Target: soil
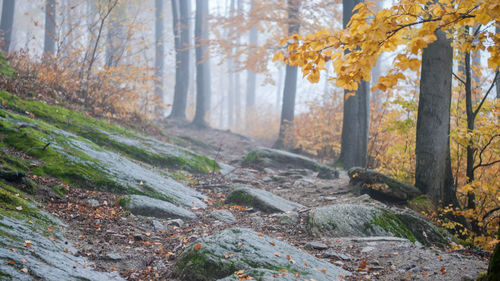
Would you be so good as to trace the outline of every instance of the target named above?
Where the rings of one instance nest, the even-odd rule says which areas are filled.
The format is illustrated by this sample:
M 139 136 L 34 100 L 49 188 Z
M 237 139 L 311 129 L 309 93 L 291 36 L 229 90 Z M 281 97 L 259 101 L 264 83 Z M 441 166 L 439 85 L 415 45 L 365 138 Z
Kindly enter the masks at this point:
M 465 249 L 443 249 L 426 247 L 393 237 L 379 238 L 320 238 L 311 236 L 305 228 L 308 208 L 339 202 L 357 200 L 349 191 L 347 174 L 343 173 L 336 180 L 320 180 L 304 171 L 293 171 L 291 175 L 285 171 L 258 171 L 238 166 L 234 160 L 239 158 L 259 142 L 225 131 L 205 129 L 200 131 L 171 125 L 167 132 L 177 136 L 186 135 L 215 147 L 220 147 L 219 152 L 209 152 L 218 155 L 218 161 L 230 163 L 237 168 L 229 175 L 213 174 L 201 176 L 193 176 L 187 184 L 208 196 L 207 209 L 193 209 L 198 218 L 188 222 L 171 221 L 135 216 L 126 212 L 116 204 L 119 195 L 102 192 L 85 190 L 66 186 L 69 194 L 61 196 L 50 192 L 50 187 L 60 183 L 52 179 L 42 178 L 32 178 L 47 189 L 40 198 L 46 209 L 66 223 L 66 236 L 78 250 L 77 254 L 87 257 L 100 271 L 117 271 L 127 280 L 176 280 L 172 275 L 172 267 L 176 258 L 187 245 L 202 237 L 214 234 L 226 228 L 238 226 L 251 228 L 258 232 L 286 241 L 317 257 L 325 259 L 350 271 L 353 275 L 345 280 L 472 280 L 487 268 L 487 256 Z M 300 203 L 307 207 L 299 212 L 300 223 L 289 225 L 281 225 L 275 216 L 265 214 L 240 206 L 229 207 L 223 203 L 230 187 L 233 183 L 243 183 L 263 188 L 287 199 Z M 213 209 L 227 209 L 237 217 L 237 223 L 225 224 L 207 216 Z

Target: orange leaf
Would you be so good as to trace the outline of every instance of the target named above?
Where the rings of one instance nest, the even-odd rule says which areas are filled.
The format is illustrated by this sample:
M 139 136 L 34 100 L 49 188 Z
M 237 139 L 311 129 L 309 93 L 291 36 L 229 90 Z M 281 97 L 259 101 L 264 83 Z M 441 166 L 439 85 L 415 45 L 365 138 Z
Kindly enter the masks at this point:
M 326 270 L 325 269 L 321 269 L 321 272 L 325 274 L 326 274 Z
M 280 257 L 281 257 L 281 254 L 277 253 L 274 253 L 275 256 Z
M 197 244 L 196 244 L 194 248 L 196 250 L 194 251 L 198 251 L 202 246 L 202 245 L 203 244 L 199 243 Z
M 258 235 L 259 237 L 263 237 L 263 234 L 259 233 Z
M 443 275 L 444 274 L 447 272 L 445 268 L 446 267 L 441 267 L 440 271 Z
M 14 265 L 15 263 L 15 262 L 11 260 L 9 261 L 8 262 L 9 265 Z
M 25 247 L 30 248 L 31 246 L 31 241 L 27 240 L 25 242 Z
M 268 242 L 273 246 L 277 245 L 275 244 L 277 243 L 272 242 Z

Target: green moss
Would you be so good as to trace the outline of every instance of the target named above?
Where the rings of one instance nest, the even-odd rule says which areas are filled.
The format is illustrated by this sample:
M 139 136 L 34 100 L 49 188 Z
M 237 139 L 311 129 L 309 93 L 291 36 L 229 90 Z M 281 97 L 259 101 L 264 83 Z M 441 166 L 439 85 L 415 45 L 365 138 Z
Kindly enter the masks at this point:
M 435 206 L 429 198 L 425 195 L 421 195 L 419 196 L 414 198 L 408 201 L 408 204 L 409 208 L 417 212 L 422 213 L 431 213 L 435 211 Z
M 10 77 L 13 77 L 15 72 L 13 68 L 8 64 L 4 57 L 2 53 L 0 51 L 0 74 Z
M 117 204 L 124 208 L 125 208 L 129 205 L 130 201 L 131 200 L 129 196 L 122 196 L 118 199 Z
M 242 163 L 243 165 L 247 165 L 256 164 L 258 161 L 260 157 L 260 155 L 255 151 L 251 151 L 243 158 Z
M 413 234 L 396 215 L 385 211 L 380 215 L 373 214 L 373 219 L 370 223 L 371 225 L 375 225 L 379 226 L 386 231 L 391 233 L 397 237 L 405 238 L 413 242 L 417 241 Z M 367 226 L 369 225 L 364 225 Z
M 207 144 L 201 141 L 185 135 L 182 135 L 178 137 L 182 139 L 183 139 L 200 148 L 207 151 L 212 151 L 217 150 L 217 148 L 213 146 Z
M 252 196 L 241 190 L 240 191 L 232 192 L 228 197 L 225 202 L 229 202 L 234 205 L 234 204 L 250 206 L 254 203 L 254 199 Z
M 63 186 L 61 185 L 57 185 L 53 187 L 53 190 L 57 195 L 62 196 L 68 194 L 68 190 Z

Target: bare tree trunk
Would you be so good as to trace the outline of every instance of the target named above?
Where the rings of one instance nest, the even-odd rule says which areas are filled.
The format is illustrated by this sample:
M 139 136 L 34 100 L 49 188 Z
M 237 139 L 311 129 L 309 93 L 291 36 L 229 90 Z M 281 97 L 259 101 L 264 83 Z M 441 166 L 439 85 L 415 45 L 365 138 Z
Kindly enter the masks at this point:
M 283 94 L 283 99 L 281 115 L 279 134 L 278 138 L 273 147 L 278 148 L 284 148 L 284 141 L 286 128 L 293 125 L 297 80 L 297 67 L 288 65 L 287 64 L 285 74 L 285 82 Z M 300 24 L 298 20 L 298 16 L 300 5 L 300 1 L 296 0 L 288 0 L 287 4 L 288 18 L 288 36 L 299 32 Z
M 229 58 L 227 63 L 228 67 L 228 90 L 227 95 L 228 105 L 227 103 L 228 109 L 228 127 L 231 128 L 234 126 L 234 120 L 235 112 L 234 114 L 235 107 L 235 103 L 234 99 L 235 97 L 234 93 L 235 89 L 234 84 L 234 62 L 232 57 L 233 49 L 230 49 L 231 57 Z M 235 4 L 235 0 L 231 0 L 230 3 L 228 15 L 230 16 L 234 16 Z M 228 36 L 232 33 L 230 28 L 227 32 Z
M 248 125 L 249 119 L 248 121 L 250 111 L 252 110 L 255 104 L 256 78 L 256 74 L 251 68 L 247 71 L 246 94 L 246 122 Z M 249 33 L 249 42 L 250 48 L 256 48 L 258 39 L 258 31 L 256 26 L 252 26 Z M 255 8 L 256 0 L 252 0 L 251 2 L 250 15 L 252 15 L 252 12 Z
M 205 119 L 207 104 L 206 100 L 210 97 L 211 93 L 210 72 L 207 43 L 208 37 L 208 11 L 209 13 L 208 4 L 209 6 L 208 0 L 196 0 L 196 12 L 195 33 L 196 55 L 196 84 L 197 88 L 195 117 L 192 123 L 196 128 L 204 128 L 209 127 Z
M 156 103 L 161 103 L 155 105 L 155 115 L 159 118 L 163 117 L 163 111 L 161 105 L 163 102 L 163 97 L 164 93 L 163 88 L 164 57 L 164 24 L 163 11 L 164 13 L 163 4 L 163 0 L 155 0 L 155 76 L 155 97 Z
M 190 6 L 190 0 L 171 0 L 173 15 L 173 25 L 176 54 L 176 72 L 174 96 L 172 111 L 169 118 L 182 120 L 186 120 L 186 110 L 189 85 L 189 79 L 188 79 L 190 71 L 190 47 L 189 49 L 190 41 L 190 26 L 189 22 Z
M 0 29 L 0 34 L 2 37 L 1 47 L 5 55 L 9 53 L 9 49 L 11 42 L 11 38 L 13 26 L 14 16 L 15 4 L 15 0 L 3 0 L 2 7 L 2 11 Z
M 433 202 L 439 207 L 453 202 L 446 202 L 452 197 L 453 187 L 446 184 L 449 166 L 449 139 L 452 67 L 453 61 L 453 51 L 450 42 L 442 31 L 438 30 L 436 34 L 437 40 L 424 49 L 422 56 L 422 64 L 420 86 L 420 93 L 418 110 L 416 144 L 416 159 L 415 184 L 424 194 L 428 194 Z
M 354 95 L 349 91 L 344 91 L 344 104 L 343 121 L 341 143 L 341 153 L 338 160 L 343 165 L 345 169 L 349 169 L 355 166 L 366 167 L 367 162 L 369 115 L 369 82 L 363 81 L 358 85 L 358 89 Z M 343 26 L 346 27 L 352 16 L 352 11 L 355 5 L 363 1 L 358 0 L 343 0 Z
M 276 104 L 275 102 L 276 111 L 279 111 L 282 97 L 281 98 L 282 93 L 283 81 L 283 68 L 281 65 L 279 68 L 278 79 L 278 81 L 276 95 Z
M 56 0 L 47 0 L 45 6 L 45 26 L 44 49 L 44 56 L 48 56 L 52 57 L 54 56 L 55 48 L 56 26 Z

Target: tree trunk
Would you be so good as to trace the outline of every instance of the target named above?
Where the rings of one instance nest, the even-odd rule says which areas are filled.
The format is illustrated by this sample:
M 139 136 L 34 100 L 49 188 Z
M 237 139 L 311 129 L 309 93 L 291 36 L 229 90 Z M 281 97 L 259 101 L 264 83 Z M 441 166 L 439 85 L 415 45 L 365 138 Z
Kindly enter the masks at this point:
M 256 73 L 251 69 L 247 70 L 246 94 L 246 124 L 249 124 L 250 113 L 253 108 L 255 104 L 256 78 Z M 258 39 L 258 31 L 256 26 L 252 26 L 249 33 L 249 44 L 251 48 L 256 48 Z M 255 8 L 256 0 L 251 0 L 250 16 Z
M 196 0 L 196 10 L 195 33 L 196 55 L 196 107 L 195 116 L 192 124 L 197 128 L 206 128 L 208 125 L 205 119 L 206 116 L 207 102 L 211 94 L 210 72 L 207 43 L 208 37 L 208 0 Z
M 182 120 L 186 120 L 186 113 L 187 99 L 189 84 L 189 79 L 188 79 L 190 71 L 190 62 L 189 50 L 190 38 L 189 34 L 190 29 L 189 22 L 190 0 L 171 0 L 173 17 L 173 25 L 176 55 L 176 70 L 174 96 L 172 111 L 169 118 Z
M 349 169 L 355 166 L 366 167 L 367 162 L 369 114 L 369 82 L 363 81 L 358 85 L 358 89 L 354 95 L 348 91 L 344 91 L 344 104 L 343 121 L 341 143 L 341 152 L 338 160 L 344 167 L 344 169 Z M 343 0 L 343 25 L 345 29 L 350 20 L 354 6 L 361 2 L 360 0 Z
M 418 111 L 416 141 L 416 159 L 415 184 L 424 194 L 428 194 L 436 206 L 443 206 L 453 202 L 447 202 L 454 191 L 453 187 L 446 185 L 449 160 L 449 137 L 452 69 L 453 59 L 453 52 L 450 42 L 442 31 L 438 30 L 436 34 L 437 40 L 423 50 Z
M 282 96 L 283 78 L 283 68 L 281 65 L 279 68 L 278 79 L 278 81 L 276 93 L 276 102 L 275 104 L 276 110 L 278 113 L 280 108 L 282 97 L 280 96 Z
M 467 125 L 467 129 L 468 133 L 472 133 L 474 129 L 475 117 L 473 110 L 472 99 L 472 86 L 471 63 L 471 59 L 470 52 L 466 52 L 464 61 L 465 63 L 465 95 L 466 107 Z M 466 171 L 467 183 L 471 183 L 474 179 L 474 156 L 475 150 L 473 147 L 472 140 L 470 138 L 466 148 Z M 467 195 L 467 200 L 466 207 L 473 209 L 475 208 L 475 196 L 473 192 L 469 192 Z
M 52 57 L 54 56 L 55 48 L 56 26 L 56 0 L 47 0 L 45 6 L 45 25 L 44 48 L 44 56 L 48 56 Z
M 235 108 L 234 93 L 235 89 L 234 84 L 234 62 L 232 58 L 233 52 L 232 47 L 230 51 L 232 56 L 228 60 L 227 64 L 228 70 L 228 89 L 227 93 L 228 119 L 227 118 L 228 124 L 228 128 L 232 128 L 234 125 Z M 227 14 L 229 16 L 234 17 L 235 4 L 235 0 L 231 0 L 230 3 L 229 10 Z M 232 32 L 232 26 L 226 31 L 228 38 Z
M 281 116 L 279 134 L 278 138 L 273 147 L 278 148 L 283 148 L 286 128 L 293 125 L 297 80 L 297 67 L 288 65 L 287 64 L 285 72 L 285 81 L 283 93 Z M 300 1 L 294 0 L 288 0 L 287 4 L 288 18 L 288 35 L 299 33 L 300 24 L 298 20 L 298 14 L 300 6 Z
M 163 112 L 162 108 L 163 100 L 163 80 L 164 58 L 164 24 L 163 11 L 164 13 L 163 4 L 163 0 L 155 0 L 155 76 L 154 84 L 155 92 L 155 114 L 157 118 L 163 117 Z
M 15 0 L 3 0 L 2 9 L 1 21 L 0 28 L 0 33 L 2 37 L 2 44 L 1 46 L 4 54 L 8 54 L 11 41 L 11 38 L 14 18 Z

